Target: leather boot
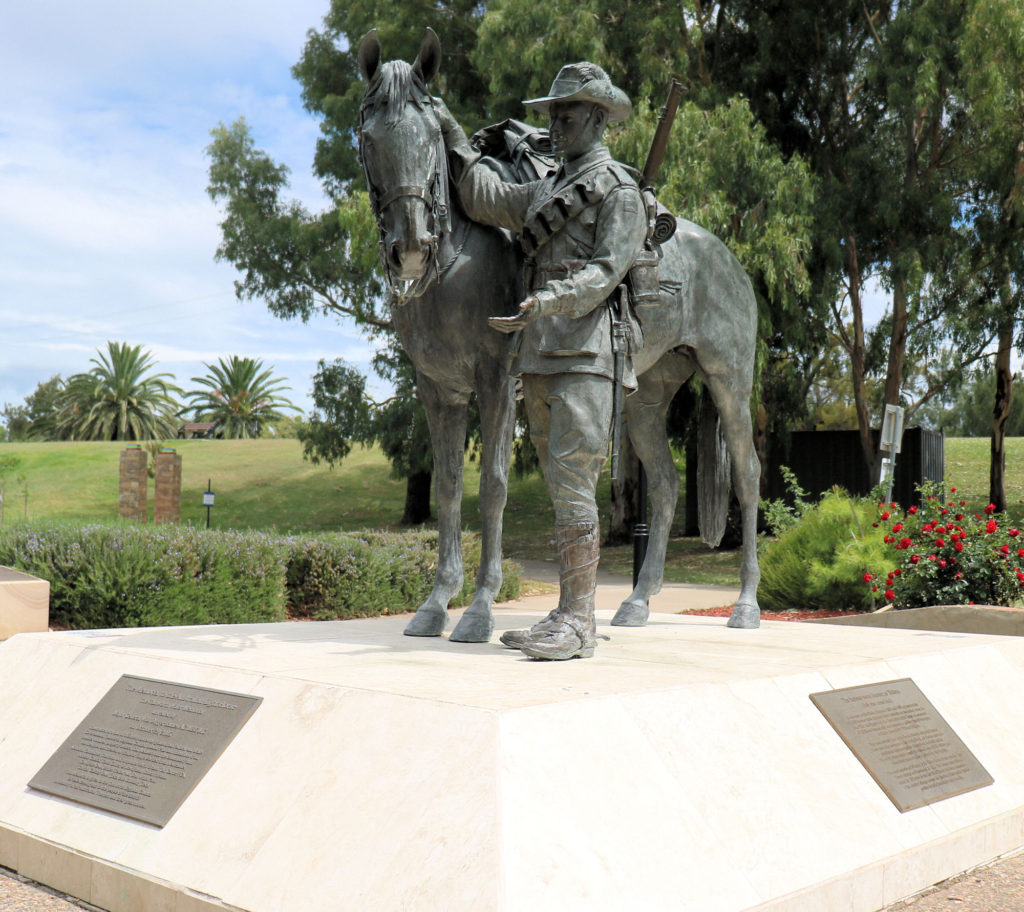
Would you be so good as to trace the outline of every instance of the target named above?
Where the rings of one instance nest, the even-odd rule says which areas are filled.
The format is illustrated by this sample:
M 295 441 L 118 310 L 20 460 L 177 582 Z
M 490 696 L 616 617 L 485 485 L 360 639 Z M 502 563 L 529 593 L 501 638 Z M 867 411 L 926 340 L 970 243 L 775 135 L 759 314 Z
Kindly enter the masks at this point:
M 551 611 L 546 617 L 530 628 L 509 630 L 502 633 L 499 639 L 502 644 L 513 649 L 521 649 L 524 643 L 532 636 L 537 636 L 558 623 L 558 618 L 563 609 L 560 603 L 556 608 Z
M 520 649 L 529 657 L 538 659 L 561 660 L 593 656 L 596 643 L 595 596 L 599 548 L 596 525 L 584 524 L 579 526 L 556 527 L 560 566 L 560 604 L 554 613 L 530 630 Z

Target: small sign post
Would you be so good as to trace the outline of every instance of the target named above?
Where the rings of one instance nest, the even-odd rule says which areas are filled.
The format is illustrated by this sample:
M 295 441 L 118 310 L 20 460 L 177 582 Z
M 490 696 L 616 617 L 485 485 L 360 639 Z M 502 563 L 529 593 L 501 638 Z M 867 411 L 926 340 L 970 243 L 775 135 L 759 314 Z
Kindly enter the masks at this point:
M 203 494 L 203 505 L 206 509 L 206 528 L 210 529 L 210 511 L 214 504 L 215 497 L 214 493 L 211 489 L 211 481 L 209 478 L 207 490 Z
M 898 406 L 887 404 L 880 435 L 879 448 L 884 455 L 881 462 L 879 482 L 887 484 L 886 503 L 891 500 L 895 468 L 896 456 L 901 450 L 901 445 L 903 429 L 904 409 Z

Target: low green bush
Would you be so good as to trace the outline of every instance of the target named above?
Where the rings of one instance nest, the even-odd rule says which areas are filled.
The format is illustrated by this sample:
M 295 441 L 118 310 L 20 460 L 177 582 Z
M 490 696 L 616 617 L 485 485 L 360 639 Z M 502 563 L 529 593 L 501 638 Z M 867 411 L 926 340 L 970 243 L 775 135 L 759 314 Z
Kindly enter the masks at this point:
M 284 552 L 269 535 L 249 532 L 207 532 L 188 527 L 119 525 L 18 525 L 0 530 L 0 562 L 50 581 L 50 621 L 55 626 L 76 629 L 272 621 L 285 619 Z
M 0 562 L 51 582 L 50 619 L 54 626 L 71 629 L 264 622 L 284 620 L 287 615 L 319 619 L 346 618 L 405 612 L 415 609 L 430 591 L 436 566 L 437 532 L 374 532 L 285 537 L 256 532 L 209 531 L 187 526 L 91 525 L 26 525 L 0 527 Z M 462 537 L 466 583 L 451 605 L 469 602 L 480 557 L 479 536 L 466 534 Z M 500 601 L 517 597 L 521 574 L 518 565 L 505 560 Z
M 762 544 L 760 560 L 761 574 L 758 599 L 762 608 L 768 610 L 806 609 L 871 610 L 875 605 L 871 587 L 865 585 L 865 579 L 884 568 L 884 573 L 895 566 L 890 550 L 873 524 L 876 519 L 876 506 L 872 500 L 852 497 L 839 489 L 832 489 L 816 504 L 803 506 L 800 515 L 787 525 L 777 538 Z
M 438 535 L 436 531 L 396 533 L 384 531 L 369 531 L 287 539 L 289 551 L 287 579 L 289 610 L 295 616 L 319 619 L 361 617 L 405 612 L 416 608 L 430 593 L 437 564 Z M 480 540 L 478 535 L 463 534 L 464 585 L 451 602 L 453 608 L 467 603 L 472 599 L 480 556 Z M 521 570 L 513 561 L 503 561 L 503 584 L 498 596 L 499 601 L 514 599 L 519 593 Z

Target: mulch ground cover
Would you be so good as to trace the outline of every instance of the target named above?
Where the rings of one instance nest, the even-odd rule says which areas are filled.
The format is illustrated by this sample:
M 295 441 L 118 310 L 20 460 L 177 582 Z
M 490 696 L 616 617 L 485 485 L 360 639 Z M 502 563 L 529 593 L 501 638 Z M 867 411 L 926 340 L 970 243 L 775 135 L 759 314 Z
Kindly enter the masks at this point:
M 793 609 L 785 611 L 768 611 L 762 610 L 760 614 L 762 620 L 789 621 L 802 621 L 823 618 L 831 618 L 848 616 L 860 612 L 841 611 L 822 609 L 812 610 Z M 722 606 L 713 608 L 699 609 L 680 612 L 682 614 L 713 617 L 728 617 L 732 611 L 732 606 Z

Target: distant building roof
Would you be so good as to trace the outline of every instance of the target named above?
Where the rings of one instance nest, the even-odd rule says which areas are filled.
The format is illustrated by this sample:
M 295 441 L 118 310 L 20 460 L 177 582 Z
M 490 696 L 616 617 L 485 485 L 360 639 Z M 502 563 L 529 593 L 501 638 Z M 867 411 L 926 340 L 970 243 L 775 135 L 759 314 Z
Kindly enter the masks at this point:
M 212 437 L 217 427 L 217 421 L 209 422 L 186 422 L 178 429 L 178 439 L 198 439 Z

